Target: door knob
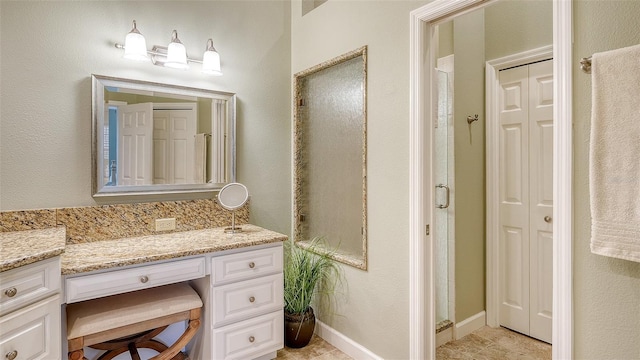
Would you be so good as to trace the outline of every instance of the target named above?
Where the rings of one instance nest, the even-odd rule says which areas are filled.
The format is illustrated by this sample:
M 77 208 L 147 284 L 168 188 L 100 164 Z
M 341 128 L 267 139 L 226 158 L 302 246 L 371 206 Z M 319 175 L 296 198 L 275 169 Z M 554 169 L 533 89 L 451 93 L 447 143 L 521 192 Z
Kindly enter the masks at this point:
M 545 222 L 550 223 L 551 223 L 552 219 L 553 218 L 549 216 L 545 216 L 544 219 Z

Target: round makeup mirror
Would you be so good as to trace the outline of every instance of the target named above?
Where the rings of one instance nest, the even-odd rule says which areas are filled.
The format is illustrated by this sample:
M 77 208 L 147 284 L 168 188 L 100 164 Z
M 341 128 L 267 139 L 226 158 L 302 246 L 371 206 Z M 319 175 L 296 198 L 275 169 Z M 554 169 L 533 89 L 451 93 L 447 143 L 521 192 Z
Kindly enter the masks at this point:
M 231 227 L 225 229 L 225 233 L 233 233 L 242 232 L 241 228 L 235 226 L 235 210 L 243 206 L 247 201 L 249 196 L 247 188 L 243 184 L 237 183 L 229 183 L 222 188 L 217 195 L 218 203 L 225 209 L 232 211 L 232 223 Z

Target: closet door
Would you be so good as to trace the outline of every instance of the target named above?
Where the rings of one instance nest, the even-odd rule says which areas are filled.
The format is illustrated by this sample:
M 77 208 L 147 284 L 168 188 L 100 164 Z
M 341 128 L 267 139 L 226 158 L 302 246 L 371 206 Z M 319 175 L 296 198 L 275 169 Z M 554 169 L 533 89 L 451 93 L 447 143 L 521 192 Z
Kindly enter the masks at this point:
M 142 103 L 138 104 L 118 106 L 118 140 L 117 185 L 147 185 L 153 183 L 152 174 L 152 156 L 153 116 L 152 103 Z
M 552 223 L 553 199 L 552 177 L 553 145 L 553 77 L 552 60 L 500 71 L 500 232 L 499 237 L 500 257 L 499 261 L 500 281 L 499 316 L 501 325 L 519 332 L 550 342 L 551 338 L 552 266 Z
M 499 264 L 499 300 L 499 317 L 501 325 L 525 334 L 529 334 L 529 263 L 530 259 L 529 240 L 529 159 L 528 155 L 529 143 L 529 104 L 528 68 L 524 66 L 500 71 L 500 161 L 500 192 L 499 219 L 500 223 L 499 242 L 500 253 Z
M 197 120 L 195 111 L 191 110 L 153 110 L 154 126 L 153 132 L 154 146 L 154 184 L 188 184 L 195 183 L 194 177 L 195 173 L 194 163 L 195 155 L 195 142 L 194 138 L 196 134 Z
M 553 246 L 552 220 L 553 212 L 553 106 L 553 69 L 552 60 L 529 65 L 529 100 L 530 168 L 530 278 L 530 336 L 551 343 L 552 318 Z

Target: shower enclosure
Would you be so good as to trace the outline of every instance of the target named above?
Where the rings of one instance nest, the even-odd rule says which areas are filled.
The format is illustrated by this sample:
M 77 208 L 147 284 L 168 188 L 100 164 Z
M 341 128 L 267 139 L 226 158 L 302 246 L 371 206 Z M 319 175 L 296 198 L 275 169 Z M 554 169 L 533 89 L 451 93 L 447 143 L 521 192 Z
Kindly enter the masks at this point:
M 453 62 L 451 58 L 449 67 L 447 61 L 436 70 L 438 82 L 438 86 L 436 90 L 437 100 L 437 120 L 434 125 L 434 150 L 433 159 L 435 188 L 434 193 L 435 204 L 434 215 L 435 279 L 436 309 L 436 331 L 440 332 L 451 327 L 454 321 L 455 304 L 454 263 L 455 248 L 454 235 L 454 166 L 453 149 L 454 145 L 453 116 Z

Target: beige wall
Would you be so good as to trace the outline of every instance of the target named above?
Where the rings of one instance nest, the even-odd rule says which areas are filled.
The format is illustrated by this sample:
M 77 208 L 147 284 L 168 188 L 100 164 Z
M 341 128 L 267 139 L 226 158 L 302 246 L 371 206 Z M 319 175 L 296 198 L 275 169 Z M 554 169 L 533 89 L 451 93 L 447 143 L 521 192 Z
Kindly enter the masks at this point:
M 409 246 L 408 242 L 409 166 L 409 12 L 427 3 L 418 1 L 328 1 L 301 18 L 301 1 L 293 1 L 292 6 L 292 74 L 363 46 L 368 45 L 368 160 L 368 250 L 369 270 L 365 272 L 348 266 L 343 266 L 347 284 L 335 310 L 336 316 L 321 316 L 321 320 L 380 356 L 389 359 L 406 359 L 409 355 Z
M 485 30 L 486 34 L 485 55 L 486 60 L 490 60 L 552 44 L 553 40 L 552 35 L 553 28 L 552 23 L 553 9 L 551 0 L 520 0 L 516 1 L 499 1 L 485 8 Z
M 246 183 L 252 196 L 252 222 L 286 233 L 290 231 L 290 25 L 290 4 L 282 1 L 210 1 L 206 2 L 98 1 L 59 1 L 53 2 L 1 1 L 0 5 L 1 27 L 1 67 L 0 210 L 10 210 L 95 205 L 91 192 L 91 73 L 233 92 L 238 95 L 238 180 Z M 133 19 L 137 20 L 139 30 L 145 35 L 148 48 L 155 44 L 167 45 L 171 31 L 176 28 L 191 57 L 201 58 L 207 39 L 213 37 L 215 46 L 221 55 L 224 77 L 202 76 L 196 63 L 189 71 L 179 71 L 125 60 L 112 43 L 123 42 Z
M 587 1 L 581 0 L 574 3 L 574 31 L 573 66 L 574 174 L 574 301 L 575 359 L 640 359 L 640 263 L 621 260 L 591 254 L 589 249 L 590 227 L 588 164 L 591 105 L 591 77 L 580 70 L 579 59 L 599 52 L 640 44 L 639 22 L 640 16 L 640 1 L 633 0 L 621 1 Z
M 456 323 L 485 310 L 485 172 L 485 124 L 484 71 L 485 23 L 484 14 L 485 10 L 481 9 L 455 18 L 453 29 L 455 62 L 454 67 L 454 128 L 455 188 L 455 281 Z M 467 116 L 479 115 L 480 120 L 469 125 L 466 120 Z

